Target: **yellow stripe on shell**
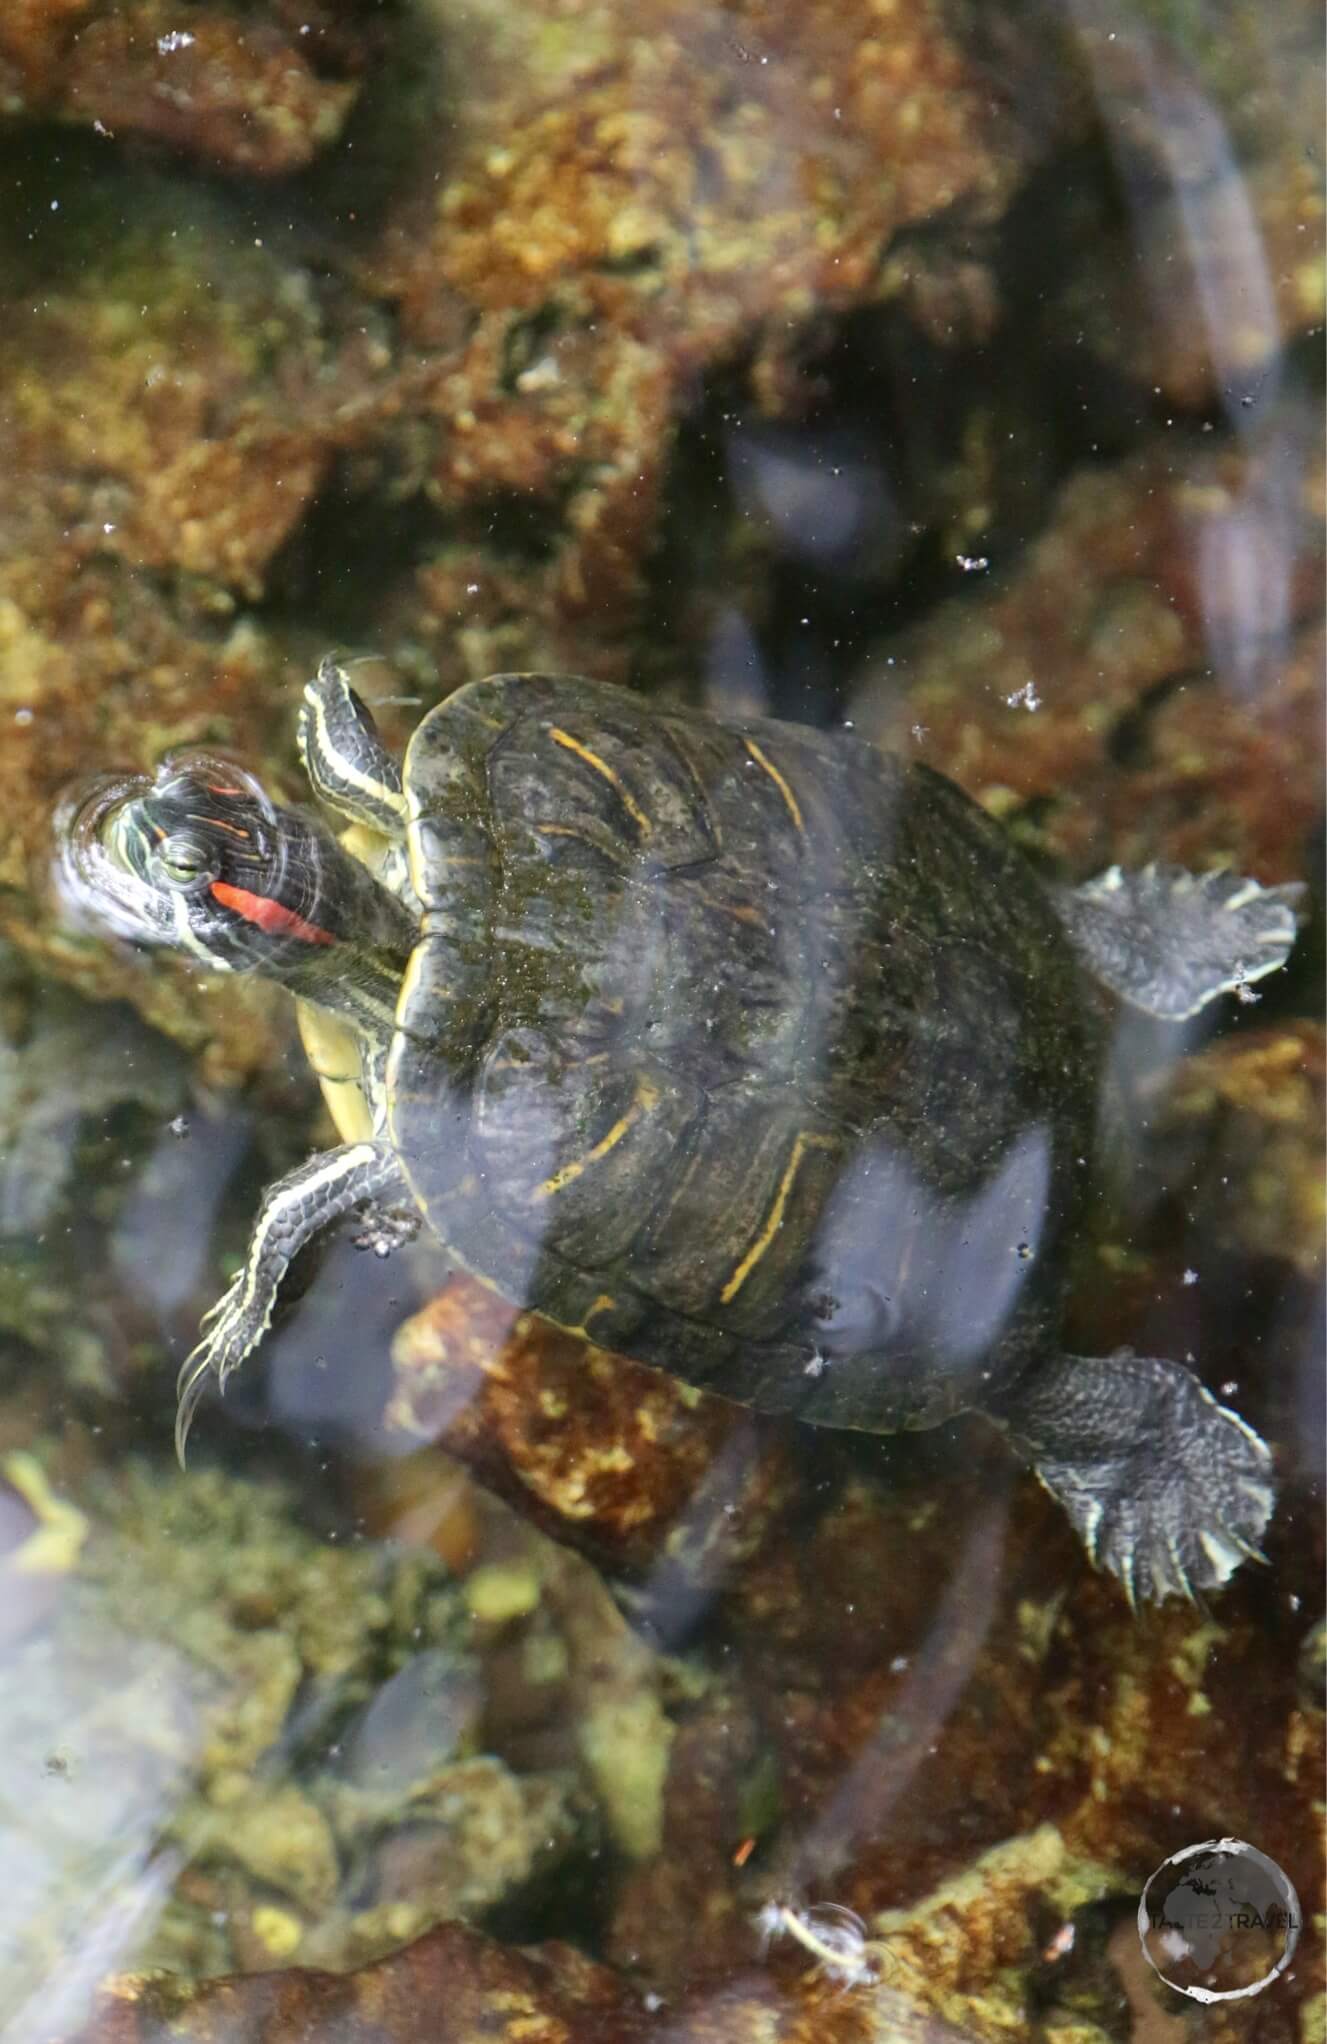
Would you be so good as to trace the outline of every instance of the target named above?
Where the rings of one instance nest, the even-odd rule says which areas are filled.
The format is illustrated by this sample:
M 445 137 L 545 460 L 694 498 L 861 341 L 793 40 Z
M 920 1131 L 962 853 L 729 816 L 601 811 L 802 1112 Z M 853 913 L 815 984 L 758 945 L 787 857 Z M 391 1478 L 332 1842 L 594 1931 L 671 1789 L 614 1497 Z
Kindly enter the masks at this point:
M 626 788 L 618 774 L 603 760 L 589 748 L 559 727 L 550 726 L 550 735 L 555 743 L 579 757 L 612 786 L 644 837 L 652 833 L 652 822 Z
M 762 1228 L 720 1293 L 721 1304 L 731 1304 L 755 1267 L 768 1250 L 783 1222 L 789 1197 L 803 1158 L 809 1148 L 831 1148 L 830 1138 L 800 1131 L 794 1142 L 791 1155 Z
M 782 797 L 798 833 L 805 836 L 805 823 L 800 807 L 790 785 L 785 777 L 756 743 L 750 737 L 744 737 L 743 742 L 748 754 L 771 778 Z
M 658 1089 L 648 1080 L 642 1078 L 637 1081 L 635 1096 L 629 1109 L 594 1147 L 583 1156 L 564 1165 L 536 1188 L 535 1197 L 542 1199 L 553 1196 L 578 1179 L 591 1166 L 600 1161 L 615 1148 L 641 1116 L 657 1104 L 659 1097 Z

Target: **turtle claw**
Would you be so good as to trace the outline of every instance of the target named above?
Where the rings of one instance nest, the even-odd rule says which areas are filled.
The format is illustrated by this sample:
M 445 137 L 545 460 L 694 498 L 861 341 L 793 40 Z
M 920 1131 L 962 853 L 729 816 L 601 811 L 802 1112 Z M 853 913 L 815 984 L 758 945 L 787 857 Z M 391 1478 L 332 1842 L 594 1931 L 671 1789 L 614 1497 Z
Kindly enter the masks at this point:
M 219 1390 L 223 1392 L 228 1378 L 257 1345 L 271 1318 L 271 1302 L 263 1313 L 242 1270 L 200 1322 L 205 1337 L 187 1355 L 177 1378 L 176 1453 L 183 1468 L 188 1434 L 210 1378 L 215 1378 Z
M 178 1382 L 178 1400 L 174 1436 L 177 1459 L 182 1469 L 186 1466 L 188 1437 L 195 1413 L 205 1391 L 211 1368 L 209 1356 L 196 1349 L 186 1361 Z

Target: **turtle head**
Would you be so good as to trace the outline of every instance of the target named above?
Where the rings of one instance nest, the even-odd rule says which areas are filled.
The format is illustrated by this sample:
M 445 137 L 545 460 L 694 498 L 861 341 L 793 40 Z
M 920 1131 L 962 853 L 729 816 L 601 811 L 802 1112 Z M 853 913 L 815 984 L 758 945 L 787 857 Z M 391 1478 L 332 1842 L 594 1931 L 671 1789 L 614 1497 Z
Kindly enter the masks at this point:
M 408 913 L 314 816 L 275 806 L 252 775 L 228 761 L 197 752 L 168 756 L 152 777 L 104 777 L 68 797 L 58 821 L 61 877 L 67 894 L 99 923 L 135 941 L 172 947 L 218 971 L 258 971 L 327 1006 L 346 1007 L 340 991 L 375 984 L 381 1001 L 391 1007 L 414 938 Z

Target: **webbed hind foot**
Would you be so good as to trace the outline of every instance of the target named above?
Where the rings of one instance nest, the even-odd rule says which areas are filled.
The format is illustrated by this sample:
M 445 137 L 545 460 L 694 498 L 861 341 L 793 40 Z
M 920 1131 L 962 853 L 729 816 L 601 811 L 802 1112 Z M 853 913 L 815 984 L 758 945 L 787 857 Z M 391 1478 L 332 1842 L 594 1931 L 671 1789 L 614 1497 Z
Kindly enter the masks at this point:
M 1191 1373 L 1178 1364 L 1122 1350 L 1106 1358 L 1059 1357 L 1037 1367 L 993 1415 L 1072 1519 L 1094 1563 L 1117 1576 L 1131 1604 L 1161 1601 L 1172 1594 L 1190 1598 L 1221 1587 L 1245 1559 L 1263 1560 L 1258 1543 L 1276 1505 L 1270 1450 L 1251 1427 L 1212 1397 Z

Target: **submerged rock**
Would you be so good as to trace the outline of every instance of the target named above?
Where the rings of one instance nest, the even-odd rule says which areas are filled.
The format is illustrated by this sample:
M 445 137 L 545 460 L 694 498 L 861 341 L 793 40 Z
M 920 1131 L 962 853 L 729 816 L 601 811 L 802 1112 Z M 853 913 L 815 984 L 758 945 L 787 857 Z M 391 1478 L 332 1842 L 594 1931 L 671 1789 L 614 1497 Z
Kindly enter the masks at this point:
M 1199 1196 L 1190 1203 L 1186 1217 L 1193 1254 L 1208 1259 L 1215 1255 L 1286 1264 L 1308 1283 L 1322 1279 L 1327 1218 L 1322 1170 L 1327 1082 L 1327 1044 L 1321 1024 L 1306 1021 L 1242 1031 L 1186 1061 L 1168 1089 L 1161 1106 L 1158 1140 L 1167 1158 L 1168 1173 L 1196 1177 Z
M 1064 485 L 1044 531 L 1004 575 L 941 606 L 910 631 L 888 638 L 865 664 L 852 696 L 857 728 L 944 770 L 1024 841 L 1083 878 L 1115 861 L 1128 869 L 1158 858 L 1198 867 L 1220 864 L 1270 880 L 1302 875 L 1322 808 L 1321 583 L 1324 542 L 1320 466 L 1307 414 L 1289 411 L 1246 448 L 1212 448 L 1157 438 L 1120 463 L 1082 470 Z
M 338 137 L 359 92 L 359 78 L 377 42 L 369 7 L 293 6 L 286 0 L 267 0 L 262 6 L 176 5 L 173 0 L 63 0 L 58 7 L 13 9 L 0 24 L 0 108 L 11 121 L 17 114 L 91 129 L 111 148 L 130 142 L 159 144 L 182 151 L 205 169 L 270 178 L 300 170 Z
M 113 1951 L 134 1951 L 136 1964 L 198 1974 L 272 1967 L 297 1958 L 345 1969 L 393 1949 L 442 1918 L 504 1902 L 576 1845 L 583 1813 L 570 1768 L 515 1769 L 478 1747 L 477 1712 L 450 1715 L 419 1692 L 411 1738 L 394 1742 L 394 1773 L 374 1766 L 368 1744 L 375 1713 L 402 1715 L 400 1685 L 430 1666 L 460 1691 L 479 1680 L 462 1601 L 440 1562 L 376 1546 L 334 1545 L 299 1528 L 288 1490 L 200 1471 L 187 1479 L 133 1467 L 118 1477 L 83 1477 L 80 1516 L 49 1486 L 45 1549 L 68 1520 L 61 1567 L 34 1574 L 35 1527 L 3 1563 L 20 1571 L 5 1600 L 12 1611 L 20 1583 L 54 1585 L 22 1636 L 5 1638 L 1 1790 L 7 1863 L 27 1868 L 0 1915 L 0 1990 L 7 2004 L 54 1992 L 70 2010 L 91 1991 Z
M 108 1984 L 95 2017 L 85 2028 L 50 2033 L 50 2044 L 203 2044 L 223 2034 L 241 2044 L 335 2035 L 341 2044 L 411 2044 L 427 2010 L 431 2044 L 464 2044 L 479 2034 L 501 2044 L 650 2044 L 814 2044 L 981 2044 L 981 2040 L 929 2015 L 905 1994 L 882 1985 L 850 1997 L 834 1982 L 812 1976 L 742 1977 L 720 1992 L 672 2004 L 633 1991 L 570 1945 L 549 1943 L 522 1950 L 502 1947 L 458 1925 L 446 1925 L 394 1957 L 348 1977 L 293 1971 L 269 1978 L 218 1982 L 196 1989 L 131 1977 Z

